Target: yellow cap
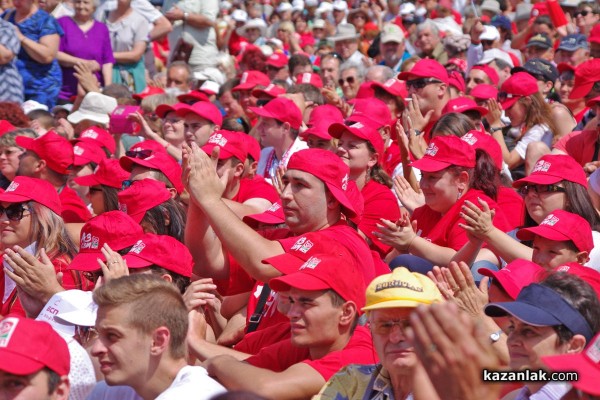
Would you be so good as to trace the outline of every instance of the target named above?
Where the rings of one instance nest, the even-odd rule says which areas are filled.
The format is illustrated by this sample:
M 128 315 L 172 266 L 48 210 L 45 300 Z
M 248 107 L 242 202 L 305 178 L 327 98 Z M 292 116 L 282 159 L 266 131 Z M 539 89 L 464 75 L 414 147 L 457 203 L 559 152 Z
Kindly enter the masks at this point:
M 377 309 L 390 308 L 413 308 L 423 304 L 430 304 L 436 302 L 440 302 L 444 299 L 433 281 L 425 275 L 411 272 L 406 267 L 397 267 L 390 274 L 382 275 L 374 279 L 369 285 L 366 291 L 366 306 L 361 310 L 366 311 Z

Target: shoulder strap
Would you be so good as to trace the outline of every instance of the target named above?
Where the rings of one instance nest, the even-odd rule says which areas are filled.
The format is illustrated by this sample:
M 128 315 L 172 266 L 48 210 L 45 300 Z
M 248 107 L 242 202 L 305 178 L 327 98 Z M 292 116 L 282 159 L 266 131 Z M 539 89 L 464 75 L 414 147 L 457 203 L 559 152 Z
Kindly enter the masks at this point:
M 257 305 L 254 312 L 250 318 L 246 332 L 246 333 L 250 333 L 256 330 L 259 324 L 262 317 L 263 310 L 267 300 L 270 294 L 271 290 L 268 284 L 265 283 L 260 294 Z

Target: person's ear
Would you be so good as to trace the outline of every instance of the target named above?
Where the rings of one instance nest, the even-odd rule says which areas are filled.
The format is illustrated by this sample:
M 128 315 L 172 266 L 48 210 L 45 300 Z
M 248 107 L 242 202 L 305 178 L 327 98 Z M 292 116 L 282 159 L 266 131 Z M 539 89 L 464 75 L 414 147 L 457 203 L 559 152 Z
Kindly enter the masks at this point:
M 369 168 L 373 168 L 377 163 L 380 157 L 381 156 L 377 153 L 373 153 L 369 152 L 369 160 L 367 164 Z
M 448 89 L 448 85 L 444 83 L 443 83 L 439 85 L 438 96 L 441 98 L 445 95 Z
M 70 387 L 70 382 L 68 376 L 69 375 L 64 375 L 62 376 L 61 376 L 58 384 L 55 390 L 52 394 L 55 396 L 51 398 L 53 398 L 57 400 L 65 400 L 69 399 Z
M 167 189 L 170 193 L 172 199 L 176 199 L 176 198 L 178 194 L 177 190 L 174 188 L 167 188 Z
M 239 178 L 243 176 L 245 169 L 244 163 L 238 162 L 234 168 L 234 177 Z
M 466 171 L 461 171 L 457 177 L 457 183 L 458 187 L 462 190 L 466 190 L 467 187 L 470 181 L 470 177 L 468 172 Z
M 580 334 L 575 334 L 567 343 L 566 353 L 573 354 L 580 353 L 585 349 L 586 343 L 587 342 L 584 336 Z
M 327 207 L 330 209 L 333 209 L 339 206 L 340 204 L 338 200 L 333 195 L 328 189 L 326 192 Z
M 577 253 L 576 258 L 577 258 L 577 262 L 582 265 L 586 264 L 590 259 L 589 254 L 587 251 L 584 251 Z
M 340 324 L 344 326 L 351 326 L 357 316 L 357 307 L 355 303 L 351 301 L 347 301 L 342 305 L 341 309 L 340 320 Z
M 160 278 L 169 283 L 173 283 L 173 277 L 169 274 L 162 274 Z
M 170 226 L 171 218 L 171 217 L 167 209 L 165 208 L 162 209 L 162 213 L 164 220 L 165 226 Z
M 211 133 L 211 134 L 219 130 L 220 130 L 220 126 L 215 124 L 213 127 L 213 129 Z
M 37 174 L 38 173 L 42 170 L 48 167 L 46 161 L 43 159 L 38 159 L 37 161 L 37 165 L 34 170 Z
M 163 325 L 152 332 L 152 343 L 150 349 L 150 356 L 158 356 L 164 353 L 168 349 L 171 338 L 170 332 L 168 328 Z
M 385 144 L 390 139 L 391 135 L 391 127 L 388 125 L 385 126 L 379 129 L 379 132 Z

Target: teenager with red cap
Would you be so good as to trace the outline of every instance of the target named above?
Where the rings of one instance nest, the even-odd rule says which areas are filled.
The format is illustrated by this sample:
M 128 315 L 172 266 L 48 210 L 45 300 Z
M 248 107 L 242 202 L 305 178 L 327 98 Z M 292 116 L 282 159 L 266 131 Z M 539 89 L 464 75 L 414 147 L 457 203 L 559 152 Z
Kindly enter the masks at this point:
M 128 185 L 133 181 L 149 178 L 162 182 L 167 186 L 173 198 L 182 193 L 184 188 L 181 179 L 181 167 L 178 162 L 166 153 L 162 147 L 158 150 L 145 149 L 140 147 L 140 148 L 126 152 L 125 156 L 121 157 L 119 160 L 121 167 L 130 174 Z M 146 141 L 141 143 L 157 143 L 153 141 Z
M 107 157 L 103 149 L 95 143 L 79 141 L 75 141 L 73 145 L 74 159 L 73 165 L 66 184 L 77 193 L 80 198 L 89 208 L 88 191 L 87 187 L 78 185 L 75 181 L 75 178 L 92 174 L 100 162 Z
M 94 215 L 96 216 L 108 211 L 118 210 L 118 193 L 122 187 L 122 183 L 129 178 L 129 173 L 120 167 L 119 160 L 113 159 L 102 159 L 93 174 L 77 177 L 73 180 L 77 185 L 89 187 L 88 192 L 88 199 Z
M 23 130 L 15 131 L 14 128 L 0 136 L 0 172 L 4 178 L 1 186 L 5 189 L 15 177 L 20 163 L 19 156 L 25 152 L 25 149 L 18 146 L 15 140 L 17 136 L 24 136 L 32 138 L 36 137 L 35 133 L 31 130 Z
M 7 315 L 11 313 L 26 314 L 34 317 L 55 292 L 64 290 L 56 278 L 57 274 L 62 273 L 62 284 L 66 289 L 81 288 L 80 274 L 68 272 L 67 267 L 78 250 L 66 231 L 63 219 L 60 217 L 62 209 L 58 194 L 49 182 L 34 178 L 18 176 L 0 197 L 3 212 L 0 217 L 2 235 L 0 241 L 4 250 L 4 261 L 9 265 L 0 276 L 0 286 L 4 287 L 5 294 L 0 315 Z M 31 280 L 31 276 L 41 275 L 47 278 L 42 284 Z M 21 290 L 17 294 L 17 285 Z
M 8 399 L 37 400 L 69 400 L 70 385 L 68 376 L 70 368 L 70 355 L 66 342 L 52 328 L 48 323 L 19 317 L 11 316 L 0 321 L 0 331 L 4 337 L 0 344 L 0 397 Z
M 258 86 L 267 87 L 271 82 L 268 76 L 259 71 L 250 70 L 243 72 L 238 85 L 231 90 L 233 93 L 237 92 L 239 103 L 253 126 L 257 123 L 257 118 L 251 107 L 255 107 L 257 104 L 257 99 L 251 92 Z
M 477 65 L 472 67 L 467 76 L 466 81 L 466 94 L 469 95 L 473 89 L 478 85 L 483 84 L 491 85 L 497 87 L 499 82 L 499 78 L 497 72 L 493 68 L 486 65 Z
M 300 133 L 299 137 L 304 140 L 309 148 L 318 148 L 331 151 L 336 151 L 337 147 L 337 144 L 334 138 L 329 134 L 328 129 L 331 124 L 343 122 L 343 116 L 340 110 L 336 107 L 327 104 L 315 107 L 311 112 L 309 120 L 307 124 L 308 128 Z
M 185 141 L 189 146 L 193 142 L 199 146 L 203 146 L 213 132 L 219 129 L 222 124 L 222 116 L 220 110 L 213 104 L 209 102 L 197 102 L 191 106 L 185 105 L 179 106 L 176 110 L 176 114 L 180 117 L 184 118 L 184 123 Z
M 380 219 L 397 220 L 400 216 L 400 212 L 396 198 L 390 189 L 392 185 L 392 180 L 381 167 L 380 160 L 384 152 L 384 143 L 380 133 L 365 120 L 364 122 L 333 123 L 329 128 L 329 133 L 338 140 L 338 147 L 336 153 L 349 168 L 350 172 L 350 179 L 355 182 L 363 197 L 364 205 L 362 216 L 358 225 L 358 231 L 367 241 L 371 249 L 376 250 L 383 258 L 391 250 L 391 246 L 382 243 L 373 233 Z
M 67 186 L 69 168 L 73 165 L 74 159 L 73 146 L 66 139 L 51 131 L 36 139 L 20 136 L 15 139 L 18 146 L 26 149 L 25 155 L 21 156 L 17 175 L 42 179 L 51 183 L 58 193 L 62 206 L 62 217 L 66 223 L 83 222 L 87 221 L 91 216 L 90 212 L 74 190 Z

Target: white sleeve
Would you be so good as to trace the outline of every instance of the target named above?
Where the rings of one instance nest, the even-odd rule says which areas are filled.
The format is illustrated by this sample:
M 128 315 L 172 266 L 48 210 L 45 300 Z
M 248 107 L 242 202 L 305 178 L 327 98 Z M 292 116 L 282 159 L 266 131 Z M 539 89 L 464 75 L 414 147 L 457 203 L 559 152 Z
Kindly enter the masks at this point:
M 478 45 L 470 44 L 467 50 L 467 73 L 470 71 L 472 67 L 478 63 L 483 57 L 483 48 L 481 44 Z
M 536 125 L 528 130 L 522 138 L 517 143 L 514 148 L 522 159 L 524 160 L 526 155 L 527 146 L 533 142 L 542 141 L 545 132 L 542 126 Z
M 132 0 L 131 7 L 144 17 L 148 22 L 153 23 L 157 20 L 162 16 L 161 12 L 157 9 L 147 0 Z

